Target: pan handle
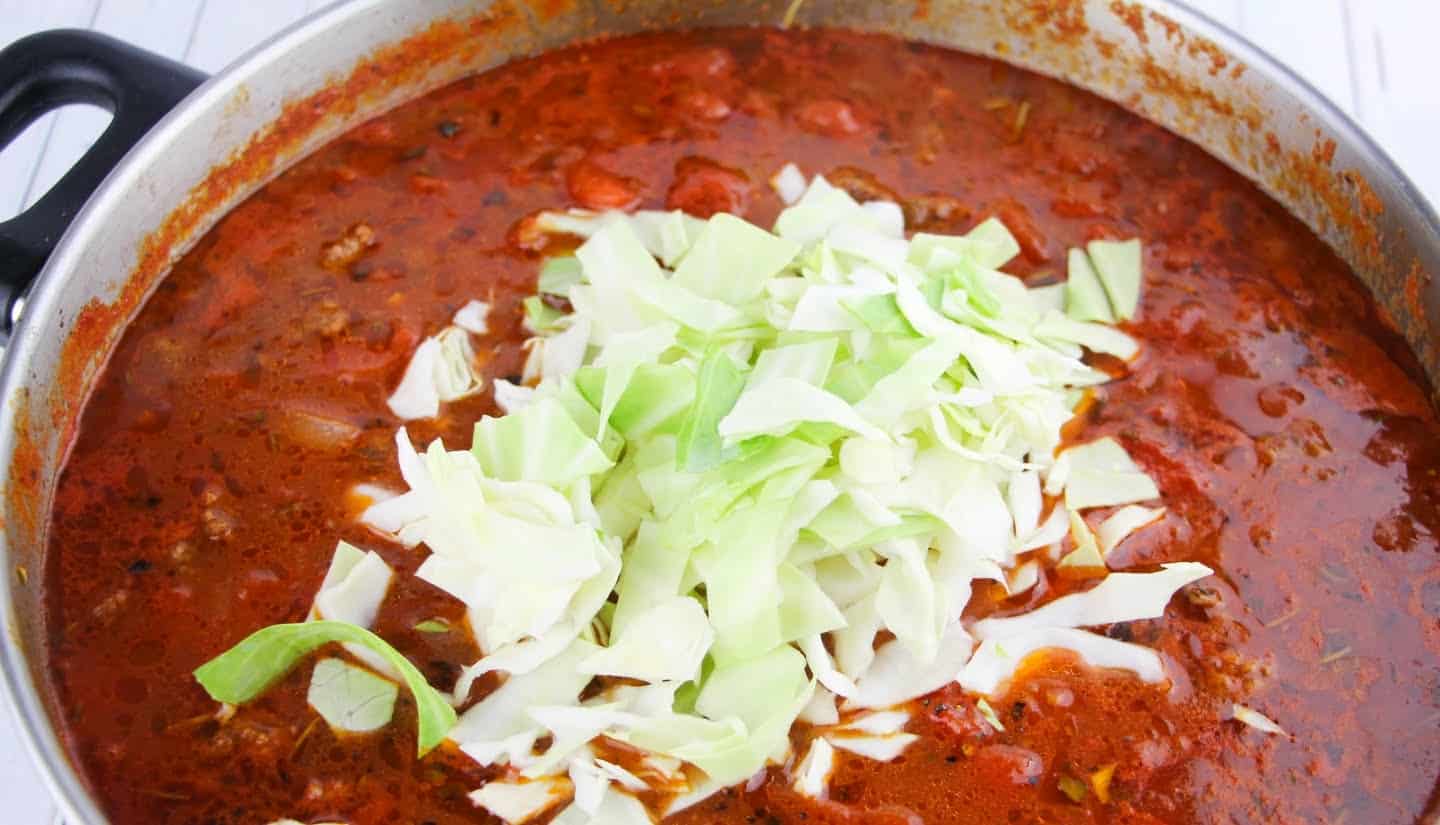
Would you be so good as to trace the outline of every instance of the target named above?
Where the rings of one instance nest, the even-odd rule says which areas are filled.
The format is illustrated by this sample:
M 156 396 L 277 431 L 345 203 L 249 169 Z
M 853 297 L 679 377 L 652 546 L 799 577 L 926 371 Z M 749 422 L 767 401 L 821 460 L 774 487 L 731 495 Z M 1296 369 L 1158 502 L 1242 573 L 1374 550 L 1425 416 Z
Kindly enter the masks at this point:
M 204 73 L 106 36 L 87 31 L 62 29 L 37 33 L 14 42 L 0 52 L 0 150 L 11 143 L 38 117 L 70 103 L 89 103 L 110 111 L 113 118 L 100 137 L 48 192 L 23 213 L 0 224 L 0 335 L 8 335 L 18 314 L 17 300 L 24 295 L 78 211 L 120 159 L 171 109 L 206 79 Z

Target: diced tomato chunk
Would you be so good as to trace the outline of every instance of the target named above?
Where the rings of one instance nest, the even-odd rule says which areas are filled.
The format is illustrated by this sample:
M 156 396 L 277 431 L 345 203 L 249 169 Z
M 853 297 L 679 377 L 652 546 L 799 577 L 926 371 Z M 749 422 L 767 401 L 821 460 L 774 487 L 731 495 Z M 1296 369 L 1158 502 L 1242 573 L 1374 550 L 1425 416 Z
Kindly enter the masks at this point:
M 642 186 L 638 181 L 612 173 L 586 158 L 567 167 L 566 183 L 569 194 L 580 205 L 586 208 L 600 210 L 629 210 L 638 205 Z
M 667 193 L 666 204 L 669 209 L 678 209 L 705 219 L 720 212 L 743 213 L 748 203 L 750 181 L 743 172 L 723 166 L 707 159 L 691 157 L 683 159 L 677 163 L 674 181 Z

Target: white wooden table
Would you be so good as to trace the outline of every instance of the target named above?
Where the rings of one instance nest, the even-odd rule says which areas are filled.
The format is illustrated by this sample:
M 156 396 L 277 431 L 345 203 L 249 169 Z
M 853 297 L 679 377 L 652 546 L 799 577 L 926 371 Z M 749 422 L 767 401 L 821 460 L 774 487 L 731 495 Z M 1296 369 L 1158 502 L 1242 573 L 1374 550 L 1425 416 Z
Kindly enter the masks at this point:
M 1440 203 L 1440 154 L 1433 150 L 1435 133 L 1440 132 L 1440 86 L 1435 79 L 1434 32 L 1440 28 L 1440 0 L 1188 0 L 1191 4 L 1241 32 L 1297 70 L 1364 125 L 1395 158 L 1434 203 Z M 331 0 L 0 0 L 0 46 L 33 31 L 59 27 L 93 28 L 212 73 L 219 70 L 256 43 Z M 7 219 L 43 195 L 102 130 L 109 116 L 94 107 L 74 106 L 40 120 L 0 155 L 0 220 Z M 55 819 L 54 808 L 16 738 L 11 718 L 0 710 L 0 796 L 5 810 L 0 820 L 15 825 L 43 825 Z

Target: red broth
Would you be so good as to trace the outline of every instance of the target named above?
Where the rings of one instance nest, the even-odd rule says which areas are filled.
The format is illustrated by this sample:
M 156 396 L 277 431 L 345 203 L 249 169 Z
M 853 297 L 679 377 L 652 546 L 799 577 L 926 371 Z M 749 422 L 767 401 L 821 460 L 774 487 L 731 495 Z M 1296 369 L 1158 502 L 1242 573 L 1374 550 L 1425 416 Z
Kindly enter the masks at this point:
M 395 723 L 372 736 L 337 738 L 305 704 L 306 666 L 223 724 L 190 671 L 259 627 L 303 619 L 339 537 L 379 552 L 400 573 L 375 627 L 439 686 L 479 654 L 464 634 L 416 632 L 422 619 L 462 619 L 462 605 L 411 575 L 424 553 L 385 544 L 360 526 L 347 491 L 359 481 L 399 485 L 387 399 L 416 343 L 474 297 L 496 306 L 479 353 L 491 378 L 518 374 L 523 357 L 520 301 L 532 292 L 542 250 L 523 218 L 540 209 L 571 205 L 735 211 L 766 225 L 781 208 L 766 179 L 789 160 L 863 195 L 903 200 L 911 229 L 962 232 L 990 214 L 1004 218 L 1024 247 L 1009 271 L 1040 284 L 1060 275 L 1066 248 L 1100 236 L 1146 239 L 1144 306 L 1130 328 L 1145 350 L 1071 428 L 1077 440 L 1113 433 L 1161 486 L 1169 514 L 1115 551 L 1118 567 L 1197 559 L 1219 574 L 1176 597 L 1163 619 L 1109 627 L 1109 635 L 1158 647 L 1177 682 L 1163 688 L 1052 656 L 1022 676 L 997 708 L 1007 730 L 992 730 L 957 689 L 915 703 L 917 743 L 892 764 L 844 758 L 824 803 L 795 796 L 778 770 L 751 791 L 726 791 L 677 818 L 690 823 L 963 823 L 1414 822 L 1440 776 L 1440 566 L 1437 561 L 1440 429 L 1415 365 L 1346 266 L 1278 205 L 1194 146 L 1090 94 L 995 62 L 891 39 L 834 32 L 738 30 L 630 38 L 565 50 L 457 82 L 351 131 L 249 198 L 178 264 L 125 335 L 88 406 L 56 499 L 48 568 L 50 663 L 68 745 L 114 823 L 262 823 L 281 817 L 360 824 L 485 822 L 466 797 L 488 774 L 447 747 L 416 759 L 411 704 L 402 698 Z M 414 441 L 468 445 L 472 421 L 493 409 L 488 395 L 446 406 L 441 419 L 410 424 Z M 1235 701 L 1279 719 L 1291 736 L 1267 736 L 1229 719 Z M 1091 787 L 1078 802 L 1061 791 L 1113 765 L 1106 801 Z M 983 589 L 970 609 L 990 610 Z

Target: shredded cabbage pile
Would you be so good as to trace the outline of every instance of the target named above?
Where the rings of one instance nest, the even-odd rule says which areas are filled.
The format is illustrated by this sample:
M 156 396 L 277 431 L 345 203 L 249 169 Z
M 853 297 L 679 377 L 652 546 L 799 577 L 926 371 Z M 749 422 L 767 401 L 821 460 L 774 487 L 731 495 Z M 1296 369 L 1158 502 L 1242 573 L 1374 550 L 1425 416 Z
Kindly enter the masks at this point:
M 1054 647 L 1158 683 L 1166 674 L 1154 650 L 1088 632 L 1085 627 L 1160 616 L 1175 590 L 1212 572 L 1196 562 L 1170 564 L 1155 572 L 1108 573 L 1106 554 L 1129 534 L 1164 516 L 1158 487 L 1112 438 L 1060 450 L 1062 428 L 1105 374 L 1081 360 L 1085 351 L 1133 359 L 1140 345 L 1112 324 L 1135 314 L 1141 282 L 1139 243 L 1098 241 L 1071 252 L 1067 283 L 1033 288 L 999 270 L 1019 249 L 1003 223 L 989 219 L 964 236 L 907 235 L 898 204 L 858 201 L 818 176 L 807 183 L 789 166 L 777 177 L 793 200 L 769 232 L 725 213 L 704 221 L 678 212 L 544 213 L 542 230 L 585 238 L 574 254 L 550 259 L 526 311 L 533 338 L 523 386 L 497 381 L 494 394 L 506 415 L 478 422 L 470 450 L 416 449 L 403 428 L 396 441 L 407 492 L 370 506 L 364 523 L 403 544 L 427 548 L 417 575 L 463 602 L 483 657 L 461 673 L 452 700 L 463 708 L 478 676 L 499 671 L 501 686 L 464 711 L 447 736 L 472 759 L 506 771 L 471 795 L 476 804 L 515 824 L 564 804 L 556 823 L 645 823 L 780 763 L 801 792 L 822 797 L 838 752 L 893 760 L 914 740 L 905 703 L 954 681 L 981 697 L 1000 694 L 1025 655 Z M 390 406 L 404 417 L 430 416 L 443 400 L 472 391 L 465 347 L 447 337 L 424 348 Z M 976 580 L 992 580 L 1018 594 L 1057 566 L 1059 574 L 1101 581 L 1025 614 L 972 622 L 962 616 Z M 639 765 L 606 760 L 610 741 L 644 752 Z M 1079 512 L 1122 506 L 1095 534 Z M 652 813 L 634 796 L 649 788 L 674 801 Z M 809 725 L 809 743 L 792 754 L 790 730 L 799 720 Z

